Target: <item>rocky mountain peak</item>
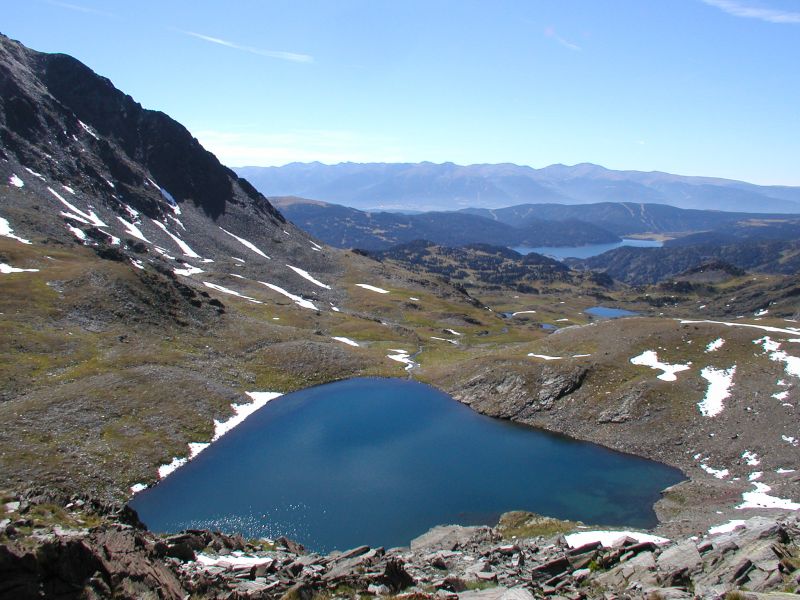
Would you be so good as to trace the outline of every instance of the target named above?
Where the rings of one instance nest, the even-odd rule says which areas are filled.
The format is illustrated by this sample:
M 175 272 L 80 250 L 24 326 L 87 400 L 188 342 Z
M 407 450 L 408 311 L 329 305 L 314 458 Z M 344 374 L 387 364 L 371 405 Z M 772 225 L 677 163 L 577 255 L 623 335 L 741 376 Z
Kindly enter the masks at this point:
M 161 189 L 167 190 L 177 204 L 191 202 L 215 221 L 226 212 L 229 204 L 250 204 L 276 225 L 285 221 L 261 194 L 224 166 L 181 125 L 162 112 L 145 109 L 131 97 L 116 89 L 110 80 L 94 73 L 90 68 L 68 55 L 38 53 L 4 36 L 0 41 L 0 113 L 0 137 L 7 152 L 26 166 L 45 176 L 80 184 L 76 188 L 91 187 L 95 192 L 102 190 L 112 206 L 111 196 L 123 197 L 128 205 L 152 218 L 165 216 Z M 108 182 L 114 183 L 115 194 L 110 193 Z

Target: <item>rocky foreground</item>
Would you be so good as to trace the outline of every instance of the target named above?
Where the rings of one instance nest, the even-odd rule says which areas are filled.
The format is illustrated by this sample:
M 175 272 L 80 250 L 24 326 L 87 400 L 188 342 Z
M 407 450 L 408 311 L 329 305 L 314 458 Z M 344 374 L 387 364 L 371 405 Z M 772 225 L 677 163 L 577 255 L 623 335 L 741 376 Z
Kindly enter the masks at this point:
M 189 531 L 165 537 L 148 532 L 129 509 L 116 509 L 83 499 L 65 501 L 30 493 L 21 497 L 5 495 L 4 518 L 0 520 L 0 598 L 146 598 L 271 599 L 298 600 L 377 597 L 479 600 L 526 600 L 534 598 L 726 598 L 794 597 L 800 586 L 800 521 L 796 513 L 780 520 L 755 516 L 731 530 L 704 537 L 667 541 L 636 533 L 599 535 L 580 525 L 523 513 L 508 513 L 497 527 L 440 526 L 412 541 L 409 548 L 382 549 L 364 546 L 323 556 L 305 552 L 303 547 L 287 539 L 252 541 L 208 531 Z

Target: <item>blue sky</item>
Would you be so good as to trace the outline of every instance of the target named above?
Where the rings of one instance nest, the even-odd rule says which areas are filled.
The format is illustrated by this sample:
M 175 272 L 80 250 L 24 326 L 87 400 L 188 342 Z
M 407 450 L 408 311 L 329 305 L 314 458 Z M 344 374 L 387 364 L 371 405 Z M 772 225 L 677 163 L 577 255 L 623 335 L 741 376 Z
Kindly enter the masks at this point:
M 71 53 L 147 107 L 164 111 L 182 123 L 228 166 L 284 164 L 293 161 L 451 161 L 461 164 L 507 162 L 541 167 L 549 164 L 591 162 L 617 169 L 659 170 L 682 174 L 726 177 L 768 184 L 800 185 L 800 3 L 796 0 L 542 0 L 510 1 L 254 0 L 221 2 L 209 0 L 0 0 L 3 12 L 2 32 L 40 51 Z

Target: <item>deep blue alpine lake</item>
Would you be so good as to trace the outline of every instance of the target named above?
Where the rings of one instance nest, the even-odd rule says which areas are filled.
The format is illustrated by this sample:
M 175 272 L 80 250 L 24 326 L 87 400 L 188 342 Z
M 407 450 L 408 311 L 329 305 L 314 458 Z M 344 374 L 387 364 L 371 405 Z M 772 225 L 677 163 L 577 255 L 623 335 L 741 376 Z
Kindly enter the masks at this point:
M 404 545 L 436 524 L 494 524 L 502 512 L 519 509 L 597 524 L 649 527 L 657 522 L 652 508 L 661 490 L 683 479 L 681 472 L 661 464 L 479 414 L 432 387 L 406 380 L 368 378 L 347 380 L 300 391 L 275 399 L 156 486 L 135 496 L 130 504 L 154 532 L 174 532 L 192 527 L 243 533 L 247 537 L 289 537 L 320 553 L 365 544 L 386 547 Z

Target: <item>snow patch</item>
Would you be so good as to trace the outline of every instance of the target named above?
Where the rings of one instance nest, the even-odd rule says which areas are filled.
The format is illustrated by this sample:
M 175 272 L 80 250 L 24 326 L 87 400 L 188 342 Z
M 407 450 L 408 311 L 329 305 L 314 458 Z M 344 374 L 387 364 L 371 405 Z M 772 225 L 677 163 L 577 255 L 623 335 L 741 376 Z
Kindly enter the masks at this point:
M 205 272 L 201 269 L 187 264 L 185 269 L 180 269 L 176 268 L 172 270 L 175 274 L 185 276 L 190 276 L 194 274 L 197 274 Z
M 789 328 L 780 328 L 769 326 L 759 325 L 744 323 L 739 323 L 725 322 L 713 320 L 680 320 L 680 324 L 698 324 L 702 323 L 717 324 L 732 327 L 738 327 L 753 328 L 775 333 L 782 333 L 791 335 L 795 335 L 799 332 L 795 329 Z
M 746 463 L 751 466 L 756 466 L 760 464 L 760 460 L 758 456 L 754 453 L 748 450 L 744 450 L 746 451 L 742 454 L 742 458 L 745 459 Z
M 57 192 L 52 188 L 48 186 L 48 190 L 64 205 L 73 213 L 66 215 L 77 220 L 94 226 L 99 228 L 108 227 L 91 209 L 88 213 L 82 211 L 66 200 Z
M 387 355 L 387 358 L 399 362 L 406 364 L 405 370 L 409 371 L 414 368 L 417 364 L 411 360 L 409 353 L 405 350 L 401 349 L 389 349 L 389 351 L 395 353 Z
M 214 290 L 224 293 L 242 298 L 254 303 L 259 304 L 263 304 L 263 302 L 257 300 L 251 297 L 243 295 L 236 291 L 219 285 L 204 281 L 203 284 L 207 287 Z
M 768 495 L 767 492 L 771 491 L 771 487 L 763 483 L 757 482 L 753 482 L 756 491 L 745 492 L 741 495 L 744 501 L 740 505 L 736 506 L 737 509 L 756 508 L 774 508 L 788 510 L 800 510 L 800 504 L 791 500 Z
M 67 227 L 73 234 L 73 235 L 83 243 L 86 243 L 88 238 L 84 231 L 76 227 L 71 225 L 67 225 Z
M 159 466 L 158 471 L 158 475 L 161 480 L 166 477 L 179 468 L 187 463 L 189 459 L 186 457 L 174 457 L 170 463 Z
M 531 357 L 538 358 L 549 361 L 554 360 L 560 360 L 564 357 L 558 356 L 552 356 L 532 353 L 528 353 L 529 354 L 527 356 Z
M 40 269 L 29 269 L 19 268 L 13 267 L 5 263 L 0 263 L 0 273 L 5 274 L 27 272 L 38 272 Z
M 798 440 L 795 438 L 791 436 L 782 435 L 781 438 L 784 441 L 795 447 L 798 446 Z
M 521 311 L 513 312 L 511 316 L 514 317 L 518 315 L 527 314 L 534 314 L 537 312 L 534 310 L 528 310 L 524 311 Z
M 130 486 L 130 491 L 134 494 L 136 494 L 147 489 L 148 485 L 141 483 L 137 483 Z
M 78 120 L 78 124 L 80 125 L 83 130 L 95 139 L 99 141 L 100 138 L 98 136 L 92 129 L 92 128 L 80 120 Z
M 9 221 L 4 218 L 0 217 L 0 236 L 7 237 L 18 241 L 24 244 L 31 244 L 31 241 L 22 238 L 14 234 L 9 222 Z
M 715 469 L 706 464 L 706 459 L 699 464 L 701 469 L 718 479 L 723 479 L 729 475 L 729 469 Z
M 775 472 L 778 474 L 783 474 L 794 473 L 796 469 L 792 469 L 778 468 Z
M 191 249 L 185 242 L 175 235 L 170 232 L 164 224 L 157 220 L 151 219 L 154 224 L 165 232 L 179 247 L 183 251 L 184 255 L 193 258 L 201 258 L 198 254 Z
M 769 336 L 754 340 L 754 343 L 762 345 L 764 352 L 769 354 L 769 359 L 775 362 L 783 362 L 786 373 L 792 376 L 800 378 L 800 357 L 791 356 L 784 351 L 780 350 L 781 343 L 772 340 Z
M 243 245 L 254 252 L 263 257 L 267 259 L 271 259 L 266 254 L 253 244 L 247 240 L 240 237 L 220 227 L 223 232 L 232 237 L 238 241 Z
M 293 294 L 278 286 L 267 282 L 258 281 L 263 285 L 289 298 L 301 307 L 314 310 L 318 310 L 316 306 L 310 301 L 305 299 L 300 296 Z
M 46 181 L 46 178 L 42 175 L 40 173 L 36 172 L 31 169 L 27 167 L 24 168 L 32 175 L 38 178 L 43 181 Z
M 389 293 L 389 291 L 384 289 L 367 284 L 359 283 L 360 284 L 355 284 L 356 286 L 375 292 L 383 294 L 385 294 Z
M 409 297 L 409 300 L 417 302 L 420 301 L 419 298 L 415 297 Z
M 125 228 L 126 232 L 130 235 L 146 243 L 150 243 L 148 240 L 137 226 L 121 217 L 117 216 L 117 219 L 122 223 Z
M 349 338 L 340 336 L 333 336 L 332 339 L 333 339 L 351 346 L 358 347 L 359 347 L 359 344 L 353 340 Z
M 253 402 L 238 404 L 230 404 L 235 414 L 225 421 L 214 420 L 214 435 L 211 442 L 216 441 L 241 423 L 252 414 L 273 399 L 283 394 L 275 392 L 246 392 Z M 195 457 L 208 447 L 211 443 L 199 442 L 188 443 L 189 457 L 174 457 L 169 464 L 161 465 L 158 470 L 159 478 L 163 479 Z
M 701 376 L 709 382 L 704 399 L 698 403 L 698 407 L 702 416 L 713 417 L 724 411 L 724 400 L 730 396 L 730 389 L 733 383 L 733 379 L 736 369 L 736 364 L 729 369 L 718 369 L 708 366 L 701 370 Z
M 166 250 L 158 246 L 154 246 L 154 249 L 160 254 L 166 258 L 170 260 L 177 260 L 176 257 L 169 255 Z
M 452 334 L 453 335 L 459 336 L 463 336 L 463 334 L 451 329 L 444 329 L 444 331 Z
M 458 340 L 454 340 L 433 336 L 432 335 L 430 339 L 447 342 L 454 345 L 459 345 L 459 344 Z
M 723 338 L 718 338 L 708 344 L 705 351 L 708 353 L 716 351 L 724 345 L 725 341 Z
M 616 541 L 625 537 L 629 537 L 636 540 L 641 543 L 646 542 L 652 542 L 656 544 L 665 544 L 671 540 L 662 537 L 636 531 L 614 530 L 616 531 L 585 531 L 564 535 L 569 547 L 574 548 L 580 547 L 592 543 L 599 542 L 605 547 L 612 547 Z
M 734 531 L 736 528 L 744 525 L 746 521 L 744 520 L 735 519 L 722 524 L 709 528 L 708 533 L 710 535 L 714 535 L 724 533 L 728 533 Z
M 184 232 L 187 231 L 186 228 L 181 221 L 177 218 L 170 215 L 168 215 L 168 218 L 180 227 Z
M 144 270 L 144 265 L 141 260 L 135 259 L 131 259 L 131 262 L 133 266 L 139 269 Z
M 683 364 L 671 364 L 660 362 L 656 351 L 648 350 L 637 356 L 630 359 L 630 362 L 635 365 L 648 366 L 654 369 L 664 371 L 656 378 L 666 381 L 677 381 L 676 373 L 690 369 L 691 363 Z
M 75 195 L 75 193 L 74 189 L 66 185 L 63 184 L 61 185 L 62 189 L 63 189 L 72 195 Z
M 323 283 L 316 279 L 303 269 L 287 264 L 286 266 L 305 279 L 318 286 L 327 289 L 331 289 L 330 286 Z
M 19 188 L 23 188 L 24 184 L 23 180 L 17 176 L 18 175 L 12 173 L 12 174 L 9 178 L 9 184 L 13 186 Z
M 225 421 L 214 421 L 215 431 L 212 441 L 216 441 L 235 427 L 241 423 L 253 413 L 264 406 L 270 401 L 282 395 L 281 393 L 275 392 L 245 392 L 252 400 L 252 402 L 239 404 L 232 404 L 231 407 L 235 414 Z

